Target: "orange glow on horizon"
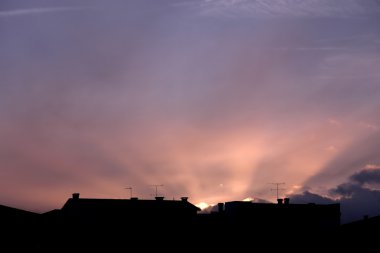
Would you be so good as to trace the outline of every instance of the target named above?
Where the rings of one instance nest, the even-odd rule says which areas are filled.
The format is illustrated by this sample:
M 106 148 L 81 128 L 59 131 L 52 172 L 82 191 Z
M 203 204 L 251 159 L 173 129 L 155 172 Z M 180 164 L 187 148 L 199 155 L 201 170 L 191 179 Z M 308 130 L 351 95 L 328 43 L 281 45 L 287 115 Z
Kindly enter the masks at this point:
M 209 207 L 210 205 L 204 202 L 200 202 L 200 203 L 195 204 L 195 206 L 199 207 L 202 211 L 203 210 Z

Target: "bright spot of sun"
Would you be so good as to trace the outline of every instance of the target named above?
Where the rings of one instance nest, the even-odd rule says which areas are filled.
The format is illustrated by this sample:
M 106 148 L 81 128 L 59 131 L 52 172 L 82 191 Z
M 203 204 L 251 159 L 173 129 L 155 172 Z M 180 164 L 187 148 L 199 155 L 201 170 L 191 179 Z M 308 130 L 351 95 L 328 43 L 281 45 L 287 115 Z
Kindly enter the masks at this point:
M 195 204 L 195 206 L 199 207 L 202 211 L 203 210 L 210 206 L 210 205 L 204 202 L 200 202 L 200 203 Z
M 249 197 L 244 199 L 243 200 L 243 201 L 248 202 L 250 202 L 254 200 L 254 198 Z

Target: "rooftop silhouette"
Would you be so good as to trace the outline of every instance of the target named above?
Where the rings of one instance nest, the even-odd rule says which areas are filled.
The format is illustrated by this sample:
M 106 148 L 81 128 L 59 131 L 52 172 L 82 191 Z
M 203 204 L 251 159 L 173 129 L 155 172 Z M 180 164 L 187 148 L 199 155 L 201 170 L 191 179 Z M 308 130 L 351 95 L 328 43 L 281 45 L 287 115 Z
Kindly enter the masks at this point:
M 166 217 L 172 219 L 177 218 L 186 219 L 196 215 L 200 209 L 189 202 L 187 197 L 184 197 L 179 200 L 164 200 L 164 197 L 155 197 L 155 200 L 141 200 L 137 198 L 123 199 L 104 199 L 80 198 L 79 193 L 74 193 L 72 198 L 68 199 L 61 210 L 62 214 L 69 217 L 82 218 L 87 219 L 91 218 L 102 219 L 116 219 L 120 222 L 121 221 L 131 222 L 132 218 L 135 221 L 141 219 L 140 222 L 153 219 L 157 221 Z
M 263 228 L 273 228 L 287 226 L 312 229 L 337 229 L 340 224 L 340 204 L 319 205 L 314 203 L 306 204 L 291 204 L 289 198 L 279 199 L 277 204 L 267 203 L 256 203 L 241 201 L 225 202 L 225 214 L 227 218 L 232 220 L 237 223 L 241 223 L 253 225 L 257 227 L 259 226 Z
M 316 239 L 326 241 L 337 240 L 337 235 L 355 235 L 351 232 L 380 226 L 379 217 L 372 218 L 346 225 L 340 226 L 340 203 L 325 205 L 311 204 L 292 204 L 289 198 L 278 199 L 278 203 L 256 203 L 244 201 L 234 201 L 217 204 L 217 210 L 208 214 L 197 213 L 201 210 L 188 201 L 188 197 L 184 197 L 179 200 L 166 200 L 163 196 L 148 200 L 135 198 L 125 199 L 109 199 L 81 198 L 79 193 L 75 193 L 66 202 L 61 209 L 52 210 L 41 215 L 0 205 L 0 218 L 8 232 L 7 246 L 38 249 L 47 249 L 57 247 L 68 250 L 73 247 L 89 250 L 102 249 L 106 250 L 119 249 L 130 243 L 144 239 L 150 242 L 157 243 L 156 247 L 165 250 L 169 245 L 160 244 L 161 241 L 170 240 L 186 244 L 190 240 L 193 246 L 206 245 L 224 247 L 223 245 L 232 245 L 243 240 L 262 240 L 274 231 L 292 231 L 291 235 L 310 242 Z M 289 233 L 275 236 L 276 240 L 285 243 L 290 237 Z M 20 241 L 28 242 L 28 244 L 16 244 Z M 144 248 L 153 246 L 148 244 L 140 246 Z

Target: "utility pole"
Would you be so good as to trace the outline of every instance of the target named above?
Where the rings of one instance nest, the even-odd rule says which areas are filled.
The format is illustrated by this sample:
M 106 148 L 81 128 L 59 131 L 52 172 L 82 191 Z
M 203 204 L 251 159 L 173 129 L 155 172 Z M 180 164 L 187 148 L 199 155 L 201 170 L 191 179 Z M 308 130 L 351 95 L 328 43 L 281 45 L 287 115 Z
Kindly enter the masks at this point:
M 132 192 L 132 187 L 126 187 L 125 189 L 131 190 L 130 191 L 130 197 L 131 199 L 133 195 Z
M 161 184 L 157 184 L 155 185 L 151 185 L 149 186 L 155 187 L 155 197 L 158 197 L 158 187 L 162 187 L 165 185 Z
M 269 190 L 274 191 L 276 191 L 276 196 L 278 200 L 279 198 L 279 191 L 285 190 L 285 188 L 279 188 L 280 185 L 284 185 L 286 183 L 282 182 L 280 183 L 276 182 L 278 183 L 268 183 L 276 186 L 276 188 L 272 188 Z

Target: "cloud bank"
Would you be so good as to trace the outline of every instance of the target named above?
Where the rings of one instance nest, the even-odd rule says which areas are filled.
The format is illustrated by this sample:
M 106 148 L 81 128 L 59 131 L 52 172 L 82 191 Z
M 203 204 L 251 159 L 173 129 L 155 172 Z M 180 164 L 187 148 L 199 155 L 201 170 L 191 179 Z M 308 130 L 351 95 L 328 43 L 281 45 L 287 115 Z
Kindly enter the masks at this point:
M 291 195 L 292 202 L 297 203 L 310 203 L 329 204 L 338 202 L 341 203 L 341 212 L 342 214 L 341 219 L 342 223 L 345 223 L 361 219 L 366 215 L 372 216 L 376 216 L 380 214 L 380 168 L 374 169 L 364 169 L 351 175 L 347 181 L 329 190 L 329 194 L 336 197 L 334 198 L 325 197 L 306 191 L 300 194 Z

